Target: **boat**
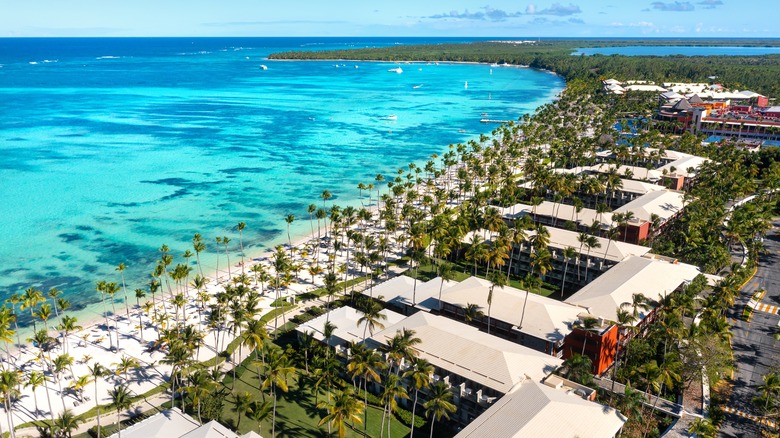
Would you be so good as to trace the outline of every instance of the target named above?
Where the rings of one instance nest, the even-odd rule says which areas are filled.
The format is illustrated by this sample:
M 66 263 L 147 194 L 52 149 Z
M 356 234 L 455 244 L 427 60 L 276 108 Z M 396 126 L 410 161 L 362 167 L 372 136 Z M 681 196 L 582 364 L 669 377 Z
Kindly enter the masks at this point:
M 464 84 L 464 89 L 468 89 L 468 83 L 466 80 Z
M 398 116 L 394 114 L 390 114 L 392 115 L 387 116 L 387 119 L 390 120 L 397 120 Z
M 268 67 L 265 65 L 260 65 L 260 69 L 263 70 L 268 70 Z
M 419 84 L 421 85 L 416 85 L 411 88 L 415 89 L 418 89 L 424 86 L 422 85 L 424 84 Z
M 360 67 L 357 65 L 355 65 L 354 68 L 357 69 Z
M 400 67 L 396 67 L 398 68 L 389 69 L 388 72 L 402 73 L 403 73 L 403 69 Z

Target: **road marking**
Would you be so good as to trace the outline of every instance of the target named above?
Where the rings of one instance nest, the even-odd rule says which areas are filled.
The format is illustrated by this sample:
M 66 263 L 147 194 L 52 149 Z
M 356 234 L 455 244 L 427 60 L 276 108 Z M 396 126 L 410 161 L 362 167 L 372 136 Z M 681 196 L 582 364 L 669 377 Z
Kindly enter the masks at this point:
M 778 306 L 765 303 L 759 303 L 755 308 L 755 310 L 768 313 L 774 314 L 778 314 Z
M 754 415 L 748 414 L 733 408 L 729 407 L 725 407 L 724 410 L 725 412 L 732 413 L 746 419 L 750 420 L 754 422 L 762 423 L 774 428 L 775 427 L 775 423 L 769 420 L 758 417 Z

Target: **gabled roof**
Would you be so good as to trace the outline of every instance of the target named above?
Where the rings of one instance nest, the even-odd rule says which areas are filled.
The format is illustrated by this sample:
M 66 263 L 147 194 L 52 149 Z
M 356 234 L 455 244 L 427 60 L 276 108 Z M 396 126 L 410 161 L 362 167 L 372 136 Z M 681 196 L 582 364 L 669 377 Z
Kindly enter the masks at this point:
M 509 392 L 514 385 L 528 378 L 539 381 L 552 372 L 562 364 L 562 360 L 480 331 L 476 328 L 444 317 L 422 312 L 418 312 L 396 324 L 388 326 L 383 330 L 371 337 L 370 343 L 384 345 L 400 330 L 404 328 L 415 331 L 414 336 L 423 341 L 414 348 L 420 357 L 425 359 L 437 367 L 470 380 L 478 384 L 503 393 Z
M 161 412 L 143 420 L 131 426 L 124 430 L 122 435 L 127 438 L 169 438 L 173 437 L 177 438 L 197 429 L 200 425 L 197 421 L 177 408 L 173 408 Z M 108 438 L 115 438 L 119 434 L 114 434 Z
M 618 241 L 610 241 L 606 238 L 595 236 L 596 240 L 601 246 L 597 246 L 589 255 L 593 258 L 605 259 L 614 262 L 619 262 L 632 255 L 640 256 L 649 252 L 650 248 L 644 246 Z M 564 250 L 568 247 L 572 247 L 578 252 L 581 245 L 578 239 L 579 233 L 563 229 L 552 227 L 547 227 L 550 234 L 548 247 L 551 251 L 558 250 Z M 531 230 L 526 233 L 529 238 L 537 233 Z
M 633 212 L 635 218 L 641 221 L 648 222 L 652 221 L 653 214 L 657 215 L 664 222 L 682 210 L 684 206 L 684 193 L 677 191 L 667 189 L 659 191 L 648 193 L 614 210 L 613 213 L 620 213 Z
M 700 272 L 695 266 L 650 256 L 643 257 L 630 257 L 609 270 L 568 298 L 565 302 L 578 305 L 586 308 L 590 314 L 611 321 L 617 321 L 617 309 L 624 303 L 631 302 L 633 294 L 638 293 L 654 301 L 659 301 L 676 290 L 683 283 L 692 281 Z M 639 317 L 637 323 L 646 316 L 649 310 L 638 309 Z
M 475 438 L 479 437 L 502 438 L 547 437 L 566 438 L 613 438 L 622 427 L 627 419 L 616 410 L 594 402 L 588 401 L 574 394 L 531 381 L 521 383 L 512 393 L 506 395 L 497 401 L 486 411 L 472 422 L 458 434 L 455 438 Z
M 330 311 L 330 316 L 325 314 L 298 326 L 296 330 L 300 332 L 310 332 L 313 338 L 325 342 L 324 331 L 326 320 L 336 327 L 330 339 L 330 345 L 345 344 L 351 342 L 362 342 L 366 323 L 358 324 L 358 320 L 363 317 L 363 313 L 351 307 L 345 306 Z M 404 319 L 404 315 L 385 309 L 379 312 L 384 315 L 386 319 L 379 321 L 384 326 L 392 325 Z M 366 329 L 365 335 L 371 335 Z
M 427 311 L 437 308 L 437 302 L 439 290 L 441 288 L 445 289 L 458 283 L 453 281 L 445 281 L 443 286 L 440 280 L 433 279 L 426 282 L 418 280 L 415 288 L 415 280 L 407 276 L 403 275 L 391 279 L 379 284 L 375 285 L 372 291 L 370 288 L 363 291 L 363 295 L 372 295 L 376 297 L 382 296 L 384 301 L 401 307 L 406 306 L 415 307 Z
M 710 161 L 706 158 L 690 155 L 688 156 L 683 156 L 678 159 L 663 166 L 657 170 L 663 172 L 664 168 L 670 173 L 673 166 L 675 169 L 675 174 L 685 176 L 695 176 L 699 167 L 705 162 Z M 693 172 L 688 172 L 688 168 L 694 168 Z
M 533 214 L 549 217 L 556 217 L 562 224 L 567 221 L 572 221 L 586 227 L 590 226 L 593 222 L 600 219 L 605 228 L 612 225 L 611 213 L 607 213 L 599 214 L 596 210 L 584 208 L 577 212 L 575 207 L 571 205 L 555 203 L 548 201 L 544 201 L 539 205 L 535 207 L 525 204 L 517 204 L 499 210 L 503 217 L 507 219 L 514 219 Z
M 563 339 L 571 331 L 572 325 L 577 319 L 577 315 L 583 312 L 582 308 L 512 287 L 505 286 L 504 288 L 494 288 L 492 300 L 491 318 L 505 322 L 517 328 L 518 331 L 540 339 L 556 342 Z M 442 293 L 442 301 L 465 309 L 469 303 L 476 304 L 481 307 L 483 313 L 487 314 L 488 308 L 487 300 L 491 282 L 477 277 L 471 277 Z M 526 296 L 527 300 L 522 328 L 518 327 L 520 323 Z M 568 273 L 573 275 L 573 270 Z

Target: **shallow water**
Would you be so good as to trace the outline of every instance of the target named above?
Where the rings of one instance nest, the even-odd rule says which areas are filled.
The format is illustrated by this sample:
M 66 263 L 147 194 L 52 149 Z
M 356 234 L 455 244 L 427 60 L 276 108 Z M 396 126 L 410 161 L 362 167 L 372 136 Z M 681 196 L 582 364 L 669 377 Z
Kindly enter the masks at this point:
M 93 288 L 96 280 L 120 281 L 114 266 L 127 263 L 126 277 L 129 290 L 143 286 L 164 242 L 180 262 L 194 232 L 203 233 L 209 252 L 201 258 L 213 274 L 215 236 L 230 236 L 231 263 L 239 261 L 236 222 L 247 222 L 243 239 L 248 255 L 287 241 L 285 215 L 294 213 L 293 238 L 310 232 L 307 204 L 323 205 L 319 195 L 328 188 L 336 204 L 357 203 L 359 182 L 372 183 L 377 172 L 388 175 L 412 161 L 420 161 L 498 126 L 479 123 L 485 112 L 491 119 L 514 120 L 553 98 L 565 85 L 557 76 L 528 69 L 455 64 L 400 64 L 404 73 L 387 72 L 399 64 L 269 61 L 263 57 L 280 50 L 372 45 L 370 40 L 241 39 L 108 39 L 0 40 L 0 146 L 0 226 L 4 244 L 0 246 L 0 300 L 31 286 L 62 288 L 80 311 L 87 313 L 99 297 Z M 379 39 L 373 45 L 393 45 L 393 40 Z

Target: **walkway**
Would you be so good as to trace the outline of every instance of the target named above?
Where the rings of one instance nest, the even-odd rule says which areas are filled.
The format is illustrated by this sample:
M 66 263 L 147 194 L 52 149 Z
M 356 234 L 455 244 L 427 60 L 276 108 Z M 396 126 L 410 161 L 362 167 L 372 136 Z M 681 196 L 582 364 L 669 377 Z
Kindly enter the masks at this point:
M 667 400 L 663 398 L 658 398 L 654 395 L 653 395 L 640 391 L 645 397 L 645 405 L 651 408 L 655 405 L 655 409 L 669 415 L 679 418 L 686 414 L 690 415 L 690 413 L 686 413 L 682 405 Z M 598 384 L 603 390 L 612 391 L 613 383 L 611 379 L 606 378 L 594 377 L 594 382 Z M 615 381 L 614 386 L 614 392 L 617 394 L 624 394 L 625 390 L 625 385 Z

